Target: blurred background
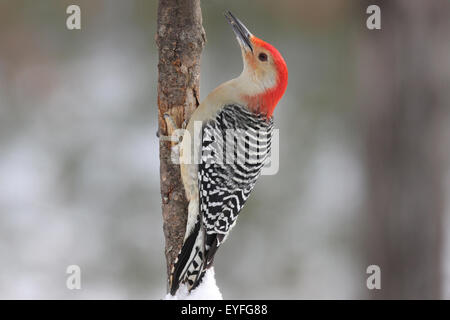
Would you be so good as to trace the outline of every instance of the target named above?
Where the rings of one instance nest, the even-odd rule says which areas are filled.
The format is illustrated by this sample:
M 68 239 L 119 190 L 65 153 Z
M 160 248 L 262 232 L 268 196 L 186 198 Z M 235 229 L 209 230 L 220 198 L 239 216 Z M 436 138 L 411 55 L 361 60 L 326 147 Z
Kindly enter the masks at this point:
M 237 15 L 254 34 L 275 45 L 285 57 L 289 70 L 289 88 L 275 112 L 276 127 L 280 129 L 280 169 L 278 175 L 261 177 L 231 236 L 215 259 L 217 281 L 225 299 L 291 299 L 450 298 L 450 2 L 444 0 L 426 1 L 284 0 L 240 1 L 202 1 L 203 22 L 207 37 L 201 65 L 201 99 L 219 84 L 240 74 L 242 66 L 240 49 L 222 13 L 228 9 Z M 157 1 L 135 0 L 58 1 L 0 0 L 0 299 L 160 299 L 167 293 L 159 182 L 159 164 L 157 132 L 157 48 L 155 42 Z M 81 6 L 82 31 L 69 31 L 66 27 L 66 7 L 72 3 Z M 66 289 L 67 265 L 78 264 L 82 271 L 82 290 Z M 373 264 L 381 266 L 381 290 L 366 289 L 366 267 Z M 366 7 L 377 3 L 381 9 L 381 30 L 366 29 Z

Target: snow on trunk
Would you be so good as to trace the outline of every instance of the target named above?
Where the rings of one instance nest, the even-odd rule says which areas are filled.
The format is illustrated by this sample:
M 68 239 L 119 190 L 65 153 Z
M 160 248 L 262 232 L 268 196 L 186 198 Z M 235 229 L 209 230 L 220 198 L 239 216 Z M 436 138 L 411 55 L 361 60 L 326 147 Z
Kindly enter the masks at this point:
M 193 290 L 189 293 L 185 284 L 181 284 L 175 296 L 172 296 L 170 293 L 165 296 L 164 300 L 223 300 L 222 295 L 216 283 L 215 276 L 214 268 L 211 268 L 206 271 L 202 281 L 197 288 Z

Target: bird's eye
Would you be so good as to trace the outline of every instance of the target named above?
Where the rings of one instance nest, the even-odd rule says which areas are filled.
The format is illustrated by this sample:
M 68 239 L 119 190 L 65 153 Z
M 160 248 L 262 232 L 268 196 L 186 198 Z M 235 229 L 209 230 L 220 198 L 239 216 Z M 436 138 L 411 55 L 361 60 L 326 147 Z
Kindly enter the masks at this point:
M 267 54 L 263 53 L 260 53 L 258 56 L 259 60 L 265 62 L 263 61 L 267 61 L 268 57 L 267 58 Z

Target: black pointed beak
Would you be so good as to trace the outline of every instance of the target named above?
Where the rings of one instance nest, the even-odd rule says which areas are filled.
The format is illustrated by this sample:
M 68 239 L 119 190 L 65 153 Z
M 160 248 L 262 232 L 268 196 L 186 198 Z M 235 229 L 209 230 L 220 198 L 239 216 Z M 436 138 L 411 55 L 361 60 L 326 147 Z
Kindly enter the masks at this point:
M 230 11 L 223 13 L 230 24 L 237 38 L 241 45 L 241 46 L 246 47 L 244 48 L 253 52 L 253 48 L 250 39 L 253 36 L 250 32 L 241 21 L 234 16 Z

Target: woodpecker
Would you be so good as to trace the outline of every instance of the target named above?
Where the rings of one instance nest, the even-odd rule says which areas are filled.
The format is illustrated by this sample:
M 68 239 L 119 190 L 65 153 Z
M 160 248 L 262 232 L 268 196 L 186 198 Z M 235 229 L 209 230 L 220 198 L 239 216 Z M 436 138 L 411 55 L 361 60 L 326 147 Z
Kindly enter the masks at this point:
M 211 267 L 217 250 L 225 240 L 236 223 L 237 217 L 249 196 L 270 153 L 274 109 L 286 90 L 288 79 L 288 71 L 284 59 L 275 47 L 251 34 L 241 21 L 228 11 L 225 15 L 235 34 L 241 49 L 244 67 L 240 76 L 221 85 L 211 92 L 193 113 L 187 125 L 185 133 L 179 146 L 179 154 L 182 180 L 188 202 L 188 218 L 183 246 L 176 260 L 169 279 L 170 294 L 175 296 L 180 284 L 185 283 L 189 292 L 199 285 L 207 269 Z M 231 139 L 226 139 L 232 132 Z M 243 136 L 236 132 L 244 132 Z M 185 137 L 188 132 L 190 137 Z

